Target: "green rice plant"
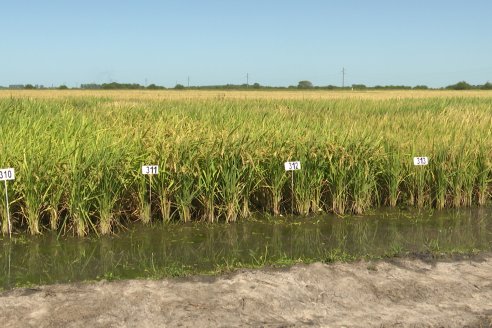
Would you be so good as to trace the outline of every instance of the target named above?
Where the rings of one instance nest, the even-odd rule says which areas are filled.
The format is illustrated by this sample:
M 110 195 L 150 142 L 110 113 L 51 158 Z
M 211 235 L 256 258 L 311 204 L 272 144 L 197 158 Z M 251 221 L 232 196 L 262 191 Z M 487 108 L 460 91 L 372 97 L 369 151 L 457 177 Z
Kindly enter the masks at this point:
M 177 180 L 180 182 L 178 183 L 175 196 L 177 209 L 180 219 L 184 222 L 188 222 L 192 220 L 191 213 L 193 206 L 193 201 L 199 190 L 196 188 L 197 180 L 196 176 L 189 167 L 182 166 L 177 175 Z
M 429 181 L 431 181 L 432 174 L 428 166 L 415 166 L 411 158 L 421 156 L 415 151 L 414 146 L 410 155 L 405 156 L 404 170 L 406 171 L 405 184 L 404 188 L 407 194 L 408 205 L 413 206 L 417 206 L 419 209 L 431 204 L 431 194 L 429 188 Z M 433 158 L 428 160 L 433 161 Z
M 215 213 L 217 206 L 217 199 L 219 191 L 219 173 L 220 168 L 218 162 L 211 153 L 206 153 L 200 156 L 196 162 L 196 171 L 198 171 L 198 197 L 203 209 L 203 219 L 208 222 L 214 222 L 216 214 Z M 215 151 L 212 148 L 211 152 Z
M 96 198 L 96 185 L 94 178 L 95 173 L 92 169 L 94 163 L 92 162 L 93 158 L 89 158 L 90 155 L 85 155 L 83 149 L 76 147 L 73 156 L 68 164 L 68 171 L 66 176 L 68 192 L 66 198 L 66 204 L 71 223 L 73 225 L 74 233 L 78 236 L 85 236 L 90 230 L 97 232 L 96 227 L 92 219 L 93 207 L 91 206 Z M 62 229 L 67 227 L 67 218 L 66 216 Z
M 162 218 L 164 222 L 169 222 L 172 218 L 172 204 L 174 195 L 176 191 L 176 187 L 177 183 L 176 179 L 176 172 L 170 171 L 173 169 L 167 165 L 167 158 L 162 158 L 159 164 L 160 171 L 158 175 L 154 178 L 155 183 L 154 184 L 156 191 L 159 207 Z
M 467 163 L 464 169 L 466 171 L 464 172 L 463 187 L 461 205 L 464 206 L 471 206 L 473 202 L 474 191 L 475 189 L 476 177 L 478 176 L 477 167 L 477 160 L 473 153 L 464 152 L 465 156 L 470 157 L 466 159 Z
M 393 146 L 386 145 L 385 151 L 386 155 L 384 158 L 383 163 L 381 168 L 382 174 L 381 178 L 383 187 L 386 187 L 387 201 L 386 199 L 387 204 L 391 207 L 395 207 L 397 204 L 400 197 L 402 184 L 404 181 L 404 179 L 401 154 L 400 156 L 397 148 Z
M 250 155 L 246 154 L 240 154 L 241 160 L 242 176 L 242 180 L 243 184 L 242 193 L 240 196 L 240 218 L 247 218 L 251 217 L 251 207 L 250 203 L 253 194 L 258 191 L 261 181 L 259 170 L 259 165 Z
M 102 153 L 97 157 L 102 160 L 98 164 L 96 170 L 96 187 L 97 193 L 95 197 L 96 209 L 98 220 L 98 230 L 102 235 L 111 233 L 114 227 L 119 224 L 119 217 L 122 211 L 120 200 L 123 199 L 124 194 L 131 182 L 129 175 L 122 173 L 131 171 L 131 166 L 123 160 L 122 154 L 117 153 L 115 149 L 123 145 L 118 144 L 101 146 Z
M 50 188 L 48 195 L 47 193 L 46 202 L 45 213 L 47 213 L 49 220 L 49 227 L 51 231 L 57 231 L 59 227 L 60 221 L 60 208 L 63 201 L 63 196 L 66 189 L 65 182 L 60 175 L 54 174 L 56 175 L 51 175 L 51 180 L 52 186 L 57 186 Z M 55 167 L 52 172 L 59 172 L 59 167 Z
M 224 155 L 220 169 L 218 178 L 219 182 L 219 190 L 221 201 L 223 205 L 223 211 L 226 222 L 233 222 L 237 220 L 240 210 L 240 201 L 243 196 L 245 186 L 243 174 L 244 175 L 242 159 L 231 151 Z M 247 173 L 248 169 L 246 169 Z
M 348 151 L 353 154 L 353 165 L 351 166 L 349 190 L 352 199 L 351 212 L 357 214 L 361 214 L 374 205 L 378 203 L 378 186 L 377 182 L 381 173 L 380 166 L 377 159 L 381 156 L 378 144 L 371 144 L 363 139 L 359 143 L 351 145 Z
M 116 205 L 121 196 L 122 189 L 117 178 L 111 175 L 110 170 L 104 170 L 98 188 L 101 193 L 96 196 L 97 208 L 98 218 L 99 216 L 98 230 L 102 235 L 110 233 L 117 222 L 117 217 L 118 213 L 116 207 Z
M 91 232 L 106 233 L 113 230 L 121 218 L 149 222 L 157 212 L 164 221 L 219 220 L 231 221 L 251 216 L 253 210 L 280 215 L 290 211 L 291 200 L 296 214 L 318 213 L 321 209 L 339 214 L 358 213 L 386 204 L 392 207 L 401 205 L 442 208 L 489 204 L 491 195 L 492 129 L 492 96 L 486 92 L 474 94 L 434 92 L 415 95 L 411 92 L 395 95 L 390 92 L 357 94 L 314 92 L 304 100 L 296 93 L 269 92 L 243 94 L 227 93 L 220 99 L 215 99 L 212 93 L 159 93 L 147 94 L 122 92 L 44 96 L 42 92 L 23 98 L 0 97 L 0 167 L 16 167 L 17 179 L 11 185 L 12 221 L 16 230 L 40 234 L 46 226 L 61 233 L 72 231 L 78 236 Z M 141 175 L 139 164 L 160 164 L 160 174 L 154 177 L 149 191 L 149 177 Z M 283 163 L 288 160 L 301 160 L 302 170 L 294 173 L 294 188 L 290 183 L 291 173 L 284 171 Z M 429 156 L 429 166 L 417 167 L 412 164 L 412 156 Z M 3 231 L 5 228 L 5 214 L 1 213 Z
M 277 216 L 281 214 L 281 203 L 283 196 L 283 189 L 288 180 L 288 176 L 284 170 L 283 161 L 274 155 L 272 158 L 265 159 L 260 163 L 263 185 L 263 189 L 265 193 L 266 199 L 263 200 L 273 215 Z
M 138 203 L 137 207 L 138 211 L 138 218 L 142 223 L 146 224 L 150 223 L 152 218 L 151 203 L 152 176 L 144 176 L 140 175 L 136 178 L 137 180 L 137 199 Z M 139 172 L 136 168 L 134 172 Z
M 290 192 L 290 196 L 292 203 L 292 212 L 296 214 L 303 215 L 308 215 L 310 211 L 311 206 L 311 202 L 314 197 L 312 195 L 313 193 L 311 189 L 310 190 L 312 172 L 310 166 L 306 160 L 305 161 L 306 157 L 302 156 L 298 156 L 295 158 L 300 159 L 302 170 L 289 172 L 288 174 L 291 175 L 292 181 L 289 187 Z M 305 163 L 304 167 L 301 163 Z
M 325 176 L 327 165 L 324 159 L 321 155 L 322 151 L 314 145 L 307 145 L 299 147 L 296 153 L 296 159 L 300 160 L 302 170 L 294 172 L 294 180 L 293 189 L 291 192 L 295 206 L 295 213 L 302 215 L 306 215 L 311 212 L 318 213 L 322 210 L 321 198 L 325 184 Z
M 328 153 L 326 158 L 328 163 L 327 182 L 328 194 L 330 198 L 331 206 L 329 210 L 337 214 L 342 215 L 347 211 L 349 204 L 349 196 L 348 191 L 351 177 L 350 174 L 351 166 L 354 165 L 353 160 L 344 147 L 331 146 L 327 151 Z
M 476 165 L 472 160 L 471 154 L 464 150 L 464 146 L 462 146 L 459 152 L 454 153 L 450 159 L 450 164 L 452 167 L 452 171 L 450 174 L 450 190 L 452 201 L 452 206 L 457 208 L 463 206 L 470 206 L 473 194 L 473 183 L 475 182 L 476 172 L 475 173 Z
M 486 155 L 492 153 L 492 151 L 486 149 L 484 145 L 480 145 L 477 155 L 477 172 L 475 185 L 476 185 L 477 204 L 482 206 L 486 204 L 486 202 L 489 197 L 489 193 L 490 187 L 492 180 L 492 159 Z
M 438 209 L 443 209 L 446 205 L 447 192 L 449 184 L 448 177 L 449 179 L 449 164 L 447 160 L 447 155 L 445 150 L 439 149 L 433 153 L 433 158 L 429 165 L 432 171 L 432 183 L 434 187 L 434 193 L 435 207 Z
M 24 157 L 21 166 L 22 173 L 19 176 L 17 187 L 24 203 L 21 209 L 23 217 L 27 220 L 28 229 L 29 233 L 34 235 L 41 233 L 40 222 L 40 215 L 46 205 L 46 200 L 52 186 L 50 183 L 49 177 L 44 177 L 46 167 L 37 162 L 43 158 L 29 154 L 29 158 L 24 152 Z
M 322 202 L 323 193 L 326 187 L 326 174 L 328 165 L 324 157 L 322 151 L 322 147 L 318 148 L 312 148 L 308 157 L 306 161 L 307 171 L 309 183 L 308 187 L 310 191 L 310 208 L 312 213 L 316 214 L 322 212 L 324 204 Z

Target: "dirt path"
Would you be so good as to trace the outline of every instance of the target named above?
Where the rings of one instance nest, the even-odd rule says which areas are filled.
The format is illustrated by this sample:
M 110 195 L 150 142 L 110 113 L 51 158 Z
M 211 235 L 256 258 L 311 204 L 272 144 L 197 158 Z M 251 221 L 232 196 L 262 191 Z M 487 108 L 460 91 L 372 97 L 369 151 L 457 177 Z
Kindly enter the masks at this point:
M 431 262 L 414 259 L 399 259 L 371 263 L 367 262 L 301 265 L 285 270 L 242 270 L 236 273 L 215 278 L 197 277 L 188 279 L 152 281 L 142 280 L 44 286 L 32 289 L 18 289 L 0 293 L 0 326 L 5 327 L 233 327 L 242 326 L 265 327 L 429 327 L 492 327 L 492 253 L 467 260 Z

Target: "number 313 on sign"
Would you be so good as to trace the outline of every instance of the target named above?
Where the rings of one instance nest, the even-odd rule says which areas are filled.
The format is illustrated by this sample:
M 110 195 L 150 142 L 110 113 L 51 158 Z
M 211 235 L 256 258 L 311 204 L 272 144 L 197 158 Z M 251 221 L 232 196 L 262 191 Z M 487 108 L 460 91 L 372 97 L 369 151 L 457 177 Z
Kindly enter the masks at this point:
M 414 157 L 413 159 L 414 165 L 419 166 L 424 165 L 428 165 L 429 162 L 428 157 Z

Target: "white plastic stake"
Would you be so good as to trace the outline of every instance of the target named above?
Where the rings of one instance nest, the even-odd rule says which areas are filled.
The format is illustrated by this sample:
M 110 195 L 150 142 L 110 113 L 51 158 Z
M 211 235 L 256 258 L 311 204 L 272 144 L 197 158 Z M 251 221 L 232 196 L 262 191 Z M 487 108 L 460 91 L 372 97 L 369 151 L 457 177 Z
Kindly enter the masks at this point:
M 291 200 L 291 211 L 293 215 L 294 201 L 294 171 L 299 170 L 301 169 L 301 165 L 300 161 L 292 161 L 290 162 L 285 162 L 284 165 L 285 171 L 292 171 L 291 176 L 291 193 L 292 191 Z
M 414 165 L 417 166 L 421 166 L 428 165 L 429 161 L 428 157 L 414 157 L 413 160 Z
M 142 168 L 142 174 L 150 176 L 149 177 L 149 205 L 151 209 L 152 200 L 151 197 L 152 192 L 151 188 L 152 182 L 152 177 L 153 175 L 157 175 L 159 171 L 159 166 L 157 165 L 143 165 Z
M 158 174 L 159 168 L 159 166 L 157 165 L 143 165 L 142 168 L 142 174 L 147 175 L 154 175 Z
M 6 206 L 7 217 L 8 227 L 9 238 L 11 238 L 11 234 L 12 230 L 11 227 L 11 223 L 9 209 L 9 205 L 7 181 L 15 180 L 15 169 L 13 168 L 7 168 L 3 169 L 0 169 L 0 181 L 4 181 L 5 190 Z
M 290 162 L 286 162 L 284 163 L 284 167 L 286 171 L 292 171 L 299 170 L 301 169 L 301 165 L 300 161 L 294 161 Z

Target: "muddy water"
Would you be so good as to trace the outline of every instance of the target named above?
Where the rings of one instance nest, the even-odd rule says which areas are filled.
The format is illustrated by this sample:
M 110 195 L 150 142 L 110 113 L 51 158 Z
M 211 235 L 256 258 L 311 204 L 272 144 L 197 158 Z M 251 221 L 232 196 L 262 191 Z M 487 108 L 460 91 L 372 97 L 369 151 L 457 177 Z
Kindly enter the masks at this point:
M 56 235 L 48 234 L 38 237 L 18 237 L 11 241 L 7 238 L 0 239 L 0 287 L 5 289 L 20 286 L 103 279 L 118 279 L 173 276 L 189 273 L 205 273 L 222 268 L 242 266 L 258 266 L 271 263 L 291 263 L 296 260 L 311 261 L 327 261 L 362 256 L 388 256 L 411 252 L 463 252 L 492 250 L 492 208 L 485 208 L 434 212 L 382 211 L 360 217 L 321 216 L 304 218 L 261 219 L 233 224 L 217 224 L 209 225 L 202 223 L 143 226 L 139 224 L 115 236 L 80 238 L 64 237 L 57 239 Z

